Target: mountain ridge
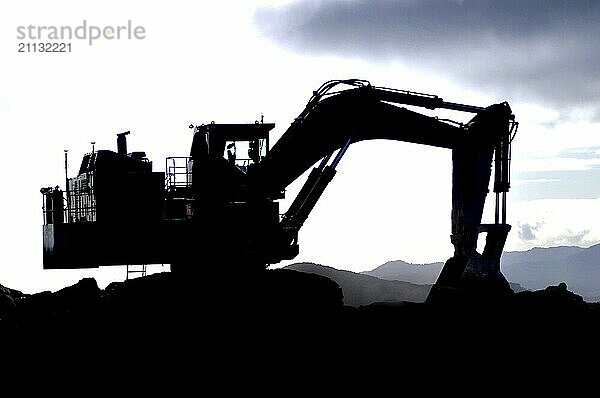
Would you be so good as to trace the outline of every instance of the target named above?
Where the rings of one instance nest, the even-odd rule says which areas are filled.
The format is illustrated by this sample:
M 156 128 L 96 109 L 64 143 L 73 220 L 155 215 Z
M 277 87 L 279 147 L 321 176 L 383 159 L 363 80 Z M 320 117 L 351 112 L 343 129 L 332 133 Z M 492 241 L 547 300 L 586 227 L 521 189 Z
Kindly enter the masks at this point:
M 504 252 L 501 262 L 501 270 L 508 280 L 528 290 L 538 290 L 564 281 L 573 292 L 581 295 L 588 301 L 596 301 L 600 295 L 600 243 L 587 247 L 571 246 L 541 247 L 535 247 L 525 251 Z M 425 264 L 414 264 L 399 260 L 393 260 L 385 263 L 369 271 L 365 271 L 361 273 L 387 280 L 400 280 L 412 283 L 433 284 L 437 278 L 443 266 L 443 262 L 437 262 Z
M 378 302 L 398 302 L 402 301 L 415 302 L 424 302 L 432 285 L 421 285 L 403 281 L 394 281 L 386 280 L 367 275 L 344 270 L 339 270 L 332 267 L 308 262 L 290 264 L 283 268 L 308 273 L 312 273 L 326 277 L 334 281 L 341 287 L 343 294 L 343 300 L 345 305 L 356 307 L 372 304 Z

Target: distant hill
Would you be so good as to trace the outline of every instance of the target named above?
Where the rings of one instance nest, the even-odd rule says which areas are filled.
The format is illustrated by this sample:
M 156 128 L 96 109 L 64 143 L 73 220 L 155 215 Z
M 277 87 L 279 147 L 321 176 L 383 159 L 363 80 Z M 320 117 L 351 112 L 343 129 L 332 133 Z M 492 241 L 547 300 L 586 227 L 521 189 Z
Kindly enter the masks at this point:
M 360 273 L 386 280 L 395 281 L 402 281 L 415 284 L 428 285 L 433 285 L 440 273 L 444 263 L 440 262 L 424 264 L 414 264 L 398 260 L 385 263 L 371 271 L 365 271 Z M 509 282 L 513 291 L 520 292 L 528 289 L 515 282 Z
M 308 273 L 312 273 L 324 276 L 336 282 L 342 289 L 344 297 L 344 304 L 356 307 L 381 302 L 397 302 L 401 301 L 418 302 L 424 302 L 431 287 L 431 286 L 415 284 L 407 282 L 380 279 L 375 277 L 352 272 L 348 271 L 338 270 L 331 267 L 310 263 L 295 263 L 284 268 Z
M 394 260 L 386 263 L 370 271 L 361 272 L 362 275 L 367 275 L 387 280 L 403 281 L 418 284 L 427 284 L 432 285 L 436 280 L 444 264 L 443 262 L 439 262 L 426 264 L 414 264 L 405 262 L 401 260 Z
M 547 248 L 536 248 L 523 252 L 506 252 L 502 258 L 502 271 L 509 280 L 517 282 L 529 289 L 535 290 L 542 289 L 550 285 L 555 285 L 560 282 L 565 282 L 570 290 L 581 295 L 588 301 L 597 301 L 600 296 L 600 244 L 586 248 L 568 246 Z
M 565 282 L 570 290 L 581 295 L 588 301 L 597 301 L 600 297 L 600 244 L 587 248 L 568 246 L 545 248 L 534 248 L 530 250 L 521 252 L 505 252 L 502 257 L 501 267 L 503 273 L 510 282 L 513 290 L 518 291 L 522 288 L 530 290 L 539 290 L 551 285 L 556 285 L 561 282 Z M 425 284 L 433 284 L 437 278 L 443 266 L 442 262 L 426 264 L 412 264 L 398 260 L 386 263 L 370 271 L 363 272 L 362 274 L 388 280 L 404 281 L 412 283 Z

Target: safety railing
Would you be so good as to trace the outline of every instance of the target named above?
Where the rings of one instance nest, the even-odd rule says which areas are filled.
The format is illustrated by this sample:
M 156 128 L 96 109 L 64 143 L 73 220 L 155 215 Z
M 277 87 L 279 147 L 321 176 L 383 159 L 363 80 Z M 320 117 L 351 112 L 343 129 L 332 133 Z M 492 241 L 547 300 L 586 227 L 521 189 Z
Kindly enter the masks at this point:
M 167 191 L 179 188 L 190 187 L 192 183 L 192 161 L 191 157 L 168 157 L 165 161 L 165 186 Z

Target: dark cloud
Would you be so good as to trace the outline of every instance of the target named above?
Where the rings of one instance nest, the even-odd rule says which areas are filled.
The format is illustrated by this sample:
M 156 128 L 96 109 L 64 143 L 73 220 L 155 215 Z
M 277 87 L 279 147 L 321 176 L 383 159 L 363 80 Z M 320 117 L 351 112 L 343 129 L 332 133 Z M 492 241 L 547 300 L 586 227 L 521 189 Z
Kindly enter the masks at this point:
M 591 230 L 587 229 L 579 231 L 573 231 L 567 228 L 555 235 L 543 237 L 539 237 L 538 234 L 544 224 L 544 221 L 533 224 L 527 223 L 517 223 L 517 231 L 519 239 L 526 242 L 533 242 L 535 241 L 543 246 L 557 246 L 561 245 L 576 246 L 586 246 L 594 241 L 587 238 Z
M 449 75 L 465 84 L 490 90 L 507 98 L 518 97 L 548 104 L 566 111 L 571 108 L 582 106 L 598 109 L 595 102 L 600 96 L 600 1 L 591 0 L 387 0 L 322 1 L 298 1 L 281 8 L 260 8 L 255 15 L 257 25 L 266 36 L 281 44 L 303 52 L 356 56 L 377 61 L 398 59 L 407 65 Z
M 585 237 L 591 232 L 587 229 L 579 232 L 574 232 L 568 229 L 562 233 L 556 236 L 551 237 L 545 240 L 543 244 L 545 245 L 552 246 L 566 245 L 571 246 L 585 246 L 592 242 Z
M 536 224 L 535 226 L 527 223 L 523 223 L 525 224 L 519 224 L 518 226 L 519 230 L 518 231 L 518 235 L 519 239 L 526 241 L 531 241 L 536 240 L 536 237 L 535 232 L 540 228 L 541 224 Z

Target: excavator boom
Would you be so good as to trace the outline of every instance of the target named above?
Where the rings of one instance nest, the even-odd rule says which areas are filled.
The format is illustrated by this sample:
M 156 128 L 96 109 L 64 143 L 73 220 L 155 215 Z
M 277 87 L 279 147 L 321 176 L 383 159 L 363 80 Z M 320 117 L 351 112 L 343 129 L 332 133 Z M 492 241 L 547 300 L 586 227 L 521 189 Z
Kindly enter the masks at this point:
M 498 128 L 497 123 L 506 124 L 501 120 L 514 118 L 507 104 L 494 105 L 488 109 L 474 106 L 446 102 L 436 96 L 379 88 L 366 85 L 329 95 L 315 94 L 303 112 L 295 120 L 271 150 L 268 156 L 255 171 L 256 184 L 267 183 L 267 188 L 273 191 L 282 190 L 306 171 L 311 165 L 340 148 L 351 138 L 353 143 L 365 140 L 376 139 L 396 140 L 451 149 L 475 141 L 486 141 L 494 143 L 505 131 Z M 434 109 L 443 108 L 475 113 L 487 113 L 491 129 L 483 135 L 470 134 L 470 130 L 464 126 L 453 124 L 390 104 L 390 102 Z

